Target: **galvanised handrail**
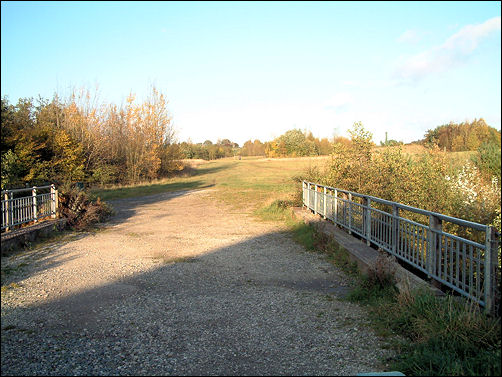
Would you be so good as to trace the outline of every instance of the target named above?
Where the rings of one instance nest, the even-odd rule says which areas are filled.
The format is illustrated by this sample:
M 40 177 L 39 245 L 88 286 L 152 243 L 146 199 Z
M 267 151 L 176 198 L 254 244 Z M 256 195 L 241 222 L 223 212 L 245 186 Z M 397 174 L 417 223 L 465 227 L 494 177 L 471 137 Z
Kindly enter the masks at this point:
M 30 222 L 37 222 L 41 219 L 47 217 L 56 218 L 58 206 L 58 192 L 54 184 L 51 185 L 11 190 L 2 190 L 1 213 L 1 231 L 8 231 L 15 226 Z M 14 197 L 14 194 L 18 194 L 24 192 L 28 192 L 31 194 L 19 197 Z M 39 192 L 44 190 L 47 192 Z
M 494 307 L 494 300 L 496 296 L 498 259 L 497 255 L 499 235 L 494 227 L 472 222 L 417 208 L 371 196 L 306 181 L 302 181 L 303 205 L 317 214 L 348 230 L 349 234 L 355 233 L 365 239 L 368 246 L 373 244 L 423 272 L 430 278 L 438 281 L 481 305 L 488 311 L 492 311 Z M 484 243 L 477 242 L 443 231 L 443 222 L 448 222 L 484 233 Z M 400 211 L 407 211 L 428 217 L 428 224 L 423 224 L 401 216 Z M 391 207 L 389 212 L 373 207 L 372 202 Z M 359 198 L 361 204 L 352 199 Z

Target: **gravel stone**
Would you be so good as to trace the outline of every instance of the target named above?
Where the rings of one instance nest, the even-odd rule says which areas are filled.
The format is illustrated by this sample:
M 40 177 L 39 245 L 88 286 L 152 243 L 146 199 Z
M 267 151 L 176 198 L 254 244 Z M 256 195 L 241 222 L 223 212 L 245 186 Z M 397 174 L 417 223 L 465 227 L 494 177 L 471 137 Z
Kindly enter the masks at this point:
M 214 202 L 210 190 L 171 193 L 113 201 L 117 214 L 97 232 L 82 233 L 9 257 L 2 257 L 2 268 L 10 270 L 4 279 L 1 300 L 1 374 L 6 375 L 352 375 L 359 373 L 385 370 L 384 360 L 394 355 L 369 327 L 365 309 L 340 299 L 349 291 L 349 278 L 317 253 L 307 252 L 293 241 L 287 229 L 274 223 L 262 222 L 247 214 Z

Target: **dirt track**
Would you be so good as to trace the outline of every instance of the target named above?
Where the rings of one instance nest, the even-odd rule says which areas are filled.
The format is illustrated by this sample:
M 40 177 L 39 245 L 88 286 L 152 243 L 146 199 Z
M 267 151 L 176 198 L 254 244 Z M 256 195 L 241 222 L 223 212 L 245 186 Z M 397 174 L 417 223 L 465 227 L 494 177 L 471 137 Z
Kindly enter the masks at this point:
M 365 323 L 366 314 L 362 308 L 338 299 L 347 292 L 346 277 L 317 254 L 307 252 L 292 240 L 290 234 L 278 225 L 262 222 L 210 200 L 211 190 L 169 193 L 113 202 L 116 216 L 97 233 L 86 233 L 8 258 L 2 258 L 2 269 L 10 269 L 2 294 L 2 375 L 36 374 L 43 375 L 107 375 L 112 374 L 143 375 L 191 374 L 201 375 L 349 375 L 382 369 L 378 359 L 390 354 Z

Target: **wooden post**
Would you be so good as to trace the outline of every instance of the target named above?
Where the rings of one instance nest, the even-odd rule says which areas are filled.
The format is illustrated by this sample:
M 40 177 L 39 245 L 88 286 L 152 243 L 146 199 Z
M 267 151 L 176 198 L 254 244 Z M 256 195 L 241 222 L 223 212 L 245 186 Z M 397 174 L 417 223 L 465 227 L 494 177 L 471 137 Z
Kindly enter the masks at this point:
M 34 222 L 36 222 L 38 221 L 37 216 L 38 218 L 37 208 L 36 187 L 35 185 L 32 190 L 33 206 L 33 216 Z
M 366 242 L 367 246 L 370 246 L 371 242 L 371 199 L 367 197 L 364 197 L 365 201 L 364 216 L 363 216 L 366 229 Z
M 428 232 L 429 244 L 429 249 L 427 250 L 426 259 L 427 273 L 429 278 L 436 272 L 438 251 L 440 253 L 440 234 L 442 231 L 442 220 L 435 216 L 431 214 L 429 217 L 429 228 Z
M 487 226 L 486 230 L 485 251 L 485 285 L 484 289 L 485 293 L 485 312 L 493 314 L 496 308 L 494 304 L 494 299 L 496 296 L 496 291 L 499 282 L 497 282 L 498 255 L 499 236 L 495 228 L 491 226 Z
M 394 255 L 397 255 L 398 251 L 399 239 L 399 209 L 394 203 L 392 206 L 393 221 L 392 222 L 392 248 Z
M 9 231 L 9 226 L 11 222 L 10 205 L 9 200 L 9 196 L 8 192 L 5 192 L 4 195 L 5 204 L 4 208 L 5 214 L 6 226 L 5 230 L 8 231 Z

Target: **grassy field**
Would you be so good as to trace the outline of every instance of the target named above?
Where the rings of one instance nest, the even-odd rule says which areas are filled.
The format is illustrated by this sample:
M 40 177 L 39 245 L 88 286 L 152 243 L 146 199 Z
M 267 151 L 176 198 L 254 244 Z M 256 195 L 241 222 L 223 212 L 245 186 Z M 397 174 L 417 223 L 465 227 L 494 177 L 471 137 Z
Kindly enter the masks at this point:
M 93 194 L 98 196 L 105 201 L 115 199 L 156 194 L 157 193 L 181 190 L 202 189 L 211 188 L 213 197 L 226 203 L 244 210 L 253 211 L 268 206 L 277 200 L 294 200 L 299 191 L 300 183 L 293 179 L 302 175 L 306 170 L 315 166 L 321 166 L 331 159 L 328 157 L 314 157 L 312 158 L 285 158 L 281 159 L 253 158 L 238 160 L 230 158 L 206 162 L 201 160 L 191 168 L 187 174 L 178 177 L 135 185 L 92 190 Z

